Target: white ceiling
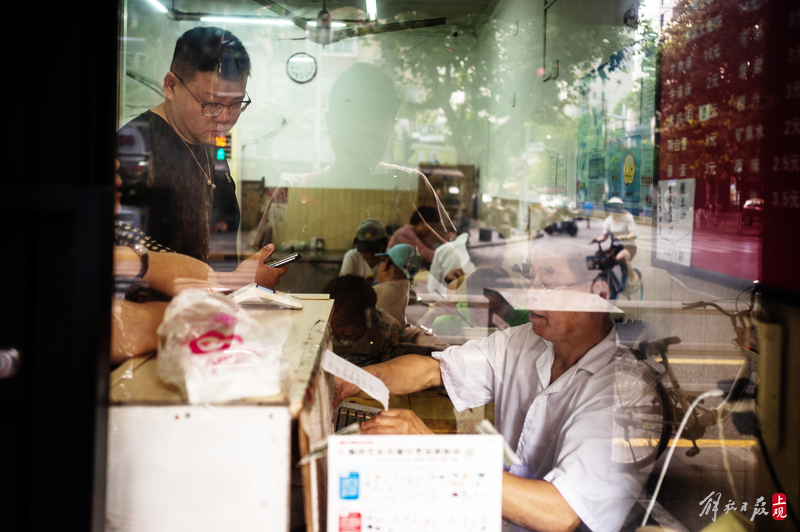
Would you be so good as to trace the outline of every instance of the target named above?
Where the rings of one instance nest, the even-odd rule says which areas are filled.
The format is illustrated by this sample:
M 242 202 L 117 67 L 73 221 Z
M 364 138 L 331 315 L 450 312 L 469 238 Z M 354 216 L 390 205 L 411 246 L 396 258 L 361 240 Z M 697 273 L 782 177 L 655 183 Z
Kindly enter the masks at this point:
M 475 28 L 483 23 L 492 12 L 498 0 L 377 0 L 378 23 L 446 17 L 448 24 L 457 24 L 465 28 Z M 239 15 L 274 17 L 275 13 L 253 0 L 161 0 L 165 5 L 183 13 L 199 13 L 230 16 Z M 329 0 L 326 7 L 335 20 L 366 20 L 366 0 Z M 316 18 L 323 5 L 322 0 L 278 0 L 277 3 L 290 11 L 295 15 L 310 20 Z

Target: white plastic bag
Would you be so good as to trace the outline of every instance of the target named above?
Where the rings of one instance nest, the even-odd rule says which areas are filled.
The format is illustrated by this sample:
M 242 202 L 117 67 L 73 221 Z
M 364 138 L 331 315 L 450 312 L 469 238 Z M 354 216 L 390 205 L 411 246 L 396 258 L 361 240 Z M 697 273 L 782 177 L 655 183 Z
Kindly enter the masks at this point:
M 277 342 L 268 329 L 249 316 L 230 299 L 202 290 L 184 290 L 173 299 L 166 310 L 163 321 L 158 329 L 157 373 L 164 382 L 176 385 L 189 403 L 218 403 L 251 397 L 271 396 L 284 391 L 287 364 L 281 352 L 282 342 Z

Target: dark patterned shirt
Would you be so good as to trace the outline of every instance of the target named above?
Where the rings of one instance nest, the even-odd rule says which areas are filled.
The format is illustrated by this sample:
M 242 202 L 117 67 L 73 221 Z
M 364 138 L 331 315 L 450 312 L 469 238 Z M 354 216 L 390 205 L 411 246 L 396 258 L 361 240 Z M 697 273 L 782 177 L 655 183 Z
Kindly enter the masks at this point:
M 172 252 L 171 249 L 158 243 L 151 237 L 130 224 L 116 220 L 115 223 L 114 237 L 115 245 L 120 246 L 132 246 L 136 244 L 143 244 L 148 250 L 156 252 Z
M 117 157 L 121 165 L 119 171 L 125 189 L 132 189 L 136 193 L 123 196 L 123 204 L 139 208 L 144 216 L 142 230 L 161 245 L 204 262 L 209 262 L 210 227 L 222 219 L 233 232 L 237 230 L 239 223 L 239 210 L 234 183 L 230 176 L 227 161 L 216 162 L 211 147 L 186 144 L 163 118 L 148 110 L 124 126 L 118 133 Z M 217 186 L 213 188 L 208 184 L 209 180 Z

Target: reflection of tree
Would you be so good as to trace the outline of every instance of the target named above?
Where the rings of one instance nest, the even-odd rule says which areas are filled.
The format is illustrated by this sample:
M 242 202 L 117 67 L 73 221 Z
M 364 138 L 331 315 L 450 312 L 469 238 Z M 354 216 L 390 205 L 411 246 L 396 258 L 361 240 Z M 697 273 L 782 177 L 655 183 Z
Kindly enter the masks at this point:
M 548 40 L 557 40 L 561 54 L 559 78 L 555 82 L 542 83 L 539 71 L 542 66 L 542 37 L 538 21 L 521 24 L 517 36 L 511 26 L 492 19 L 479 29 L 478 38 L 464 33 L 457 38 L 445 36 L 418 36 L 411 32 L 380 36 L 374 40 L 380 47 L 383 66 L 393 70 L 397 79 L 406 86 L 419 87 L 422 91 L 420 103 L 407 105 L 411 119 L 427 112 L 442 113 L 447 121 L 446 140 L 457 150 L 459 163 L 483 164 L 486 160 L 487 149 L 491 149 L 493 160 L 504 162 L 499 175 L 507 173 L 507 161 L 524 153 L 525 125 L 532 125 L 531 140 L 544 140 L 545 134 L 557 135 L 561 130 L 570 141 L 576 141 L 574 120 L 565 109 L 577 104 L 577 91 L 573 90 L 575 80 L 603 61 L 607 51 L 620 49 L 633 40 L 625 27 L 579 26 L 554 16 L 548 19 Z M 535 125 L 548 124 L 548 131 L 537 131 Z M 512 92 L 516 95 L 512 107 Z
M 640 32 L 643 37 L 622 50 L 612 55 L 609 61 L 596 70 L 596 75 L 606 83 L 613 82 L 620 83 L 621 74 L 631 76 L 631 88 L 624 97 L 620 98 L 611 110 L 610 116 L 606 120 L 621 119 L 625 121 L 625 128 L 631 128 L 651 118 L 641 116 L 643 99 L 646 93 L 650 93 L 655 91 L 656 78 L 655 74 L 659 64 L 659 56 L 660 50 L 657 35 L 651 28 L 650 21 L 646 20 L 641 23 Z M 629 124 L 625 115 L 625 110 L 634 110 L 635 119 Z M 650 94 L 651 99 L 655 95 Z
M 725 210 L 729 203 L 728 185 L 735 182 L 737 190 L 754 195 L 761 195 L 761 173 L 765 170 L 760 159 L 763 131 L 761 121 L 764 102 L 759 91 L 762 78 L 764 47 L 763 42 L 764 22 L 759 11 L 742 12 L 739 2 L 728 0 L 713 2 L 691 2 L 683 0 L 676 7 L 677 15 L 665 35 L 662 69 L 662 140 L 661 178 L 668 178 L 668 167 L 673 167 L 672 178 L 693 177 L 697 179 L 697 206 L 714 205 Z

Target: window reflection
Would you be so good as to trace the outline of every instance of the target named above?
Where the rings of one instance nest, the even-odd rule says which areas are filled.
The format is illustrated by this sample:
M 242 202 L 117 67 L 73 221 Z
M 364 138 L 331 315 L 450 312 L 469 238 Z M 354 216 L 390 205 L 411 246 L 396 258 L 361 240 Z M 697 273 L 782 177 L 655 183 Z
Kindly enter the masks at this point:
M 377 22 L 359 5 L 333 2 L 321 13 L 319 4 L 297 0 L 283 6 L 302 21 L 279 18 L 275 10 L 242 4 L 226 6 L 213 22 L 183 19 L 175 13 L 207 12 L 213 4 L 185 2 L 163 15 L 144 0 L 129 1 L 122 52 L 118 153 L 123 180 L 120 219 L 170 251 L 207 265 L 197 279 L 182 270 L 174 275 L 232 289 L 254 281 L 292 293 L 342 293 L 331 320 L 336 350 L 363 366 L 412 352 L 424 354 L 517 327 L 529 327 L 548 312 L 610 314 L 621 342 L 635 350 L 661 338 L 680 337 L 668 349 L 674 375 L 665 374 L 664 356 L 646 361 L 659 367 L 640 375 L 654 395 L 648 413 L 666 416 L 686 412 L 686 399 L 712 387 L 732 388 L 742 356 L 758 345 L 750 323 L 731 325 L 728 315 L 698 301 L 719 302 L 722 311 L 736 313 L 750 306 L 754 281 L 797 292 L 786 230 L 795 228 L 800 207 L 797 102 L 799 51 L 789 32 L 800 25 L 797 9 L 781 2 L 717 0 L 663 0 L 654 5 L 562 0 L 537 3 L 515 0 L 498 5 L 429 3 L 413 12 L 400 3 L 377 3 Z M 186 77 L 172 61 L 176 35 L 218 26 L 222 70 L 202 70 Z M 167 184 L 158 172 L 159 158 L 151 152 L 158 129 L 176 134 L 171 147 L 157 139 L 154 144 L 182 156 L 168 163 L 177 170 Z M 709 422 L 687 439 L 693 452 L 722 435 Z M 649 463 L 639 471 L 643 484 L 664 445 L 639 437 Z M 725 436 L 752 446 L 753 435 L 730 420 L 721 429 Z M 303 256 L 279 272 L 262 266 L 265 257 L 279 258 L 294 251 Z M 414 249 L 421 267 L 408 269 L 407 257 L 392 258 L 391 249 L 404 243 Z M 746 392 L 741 408 L 752 410 L 756 378 L 738 385 Z M 224 106 L 216 117 L 203 116 L 200 103 Z M 252 100 L 244 114 L 228 109 L 248 97 Z M 131 320 L 132 327 L 152 327 L 152 320 Z M 690 530 L 708 524 L 696 519 L 686 522 Z M 421 28 L 399 24 L 437 20 Z M 677 395 L 680 383 L 688 383 L 686 398 Z M 361 291 L 376 295 L 349 301 Z

